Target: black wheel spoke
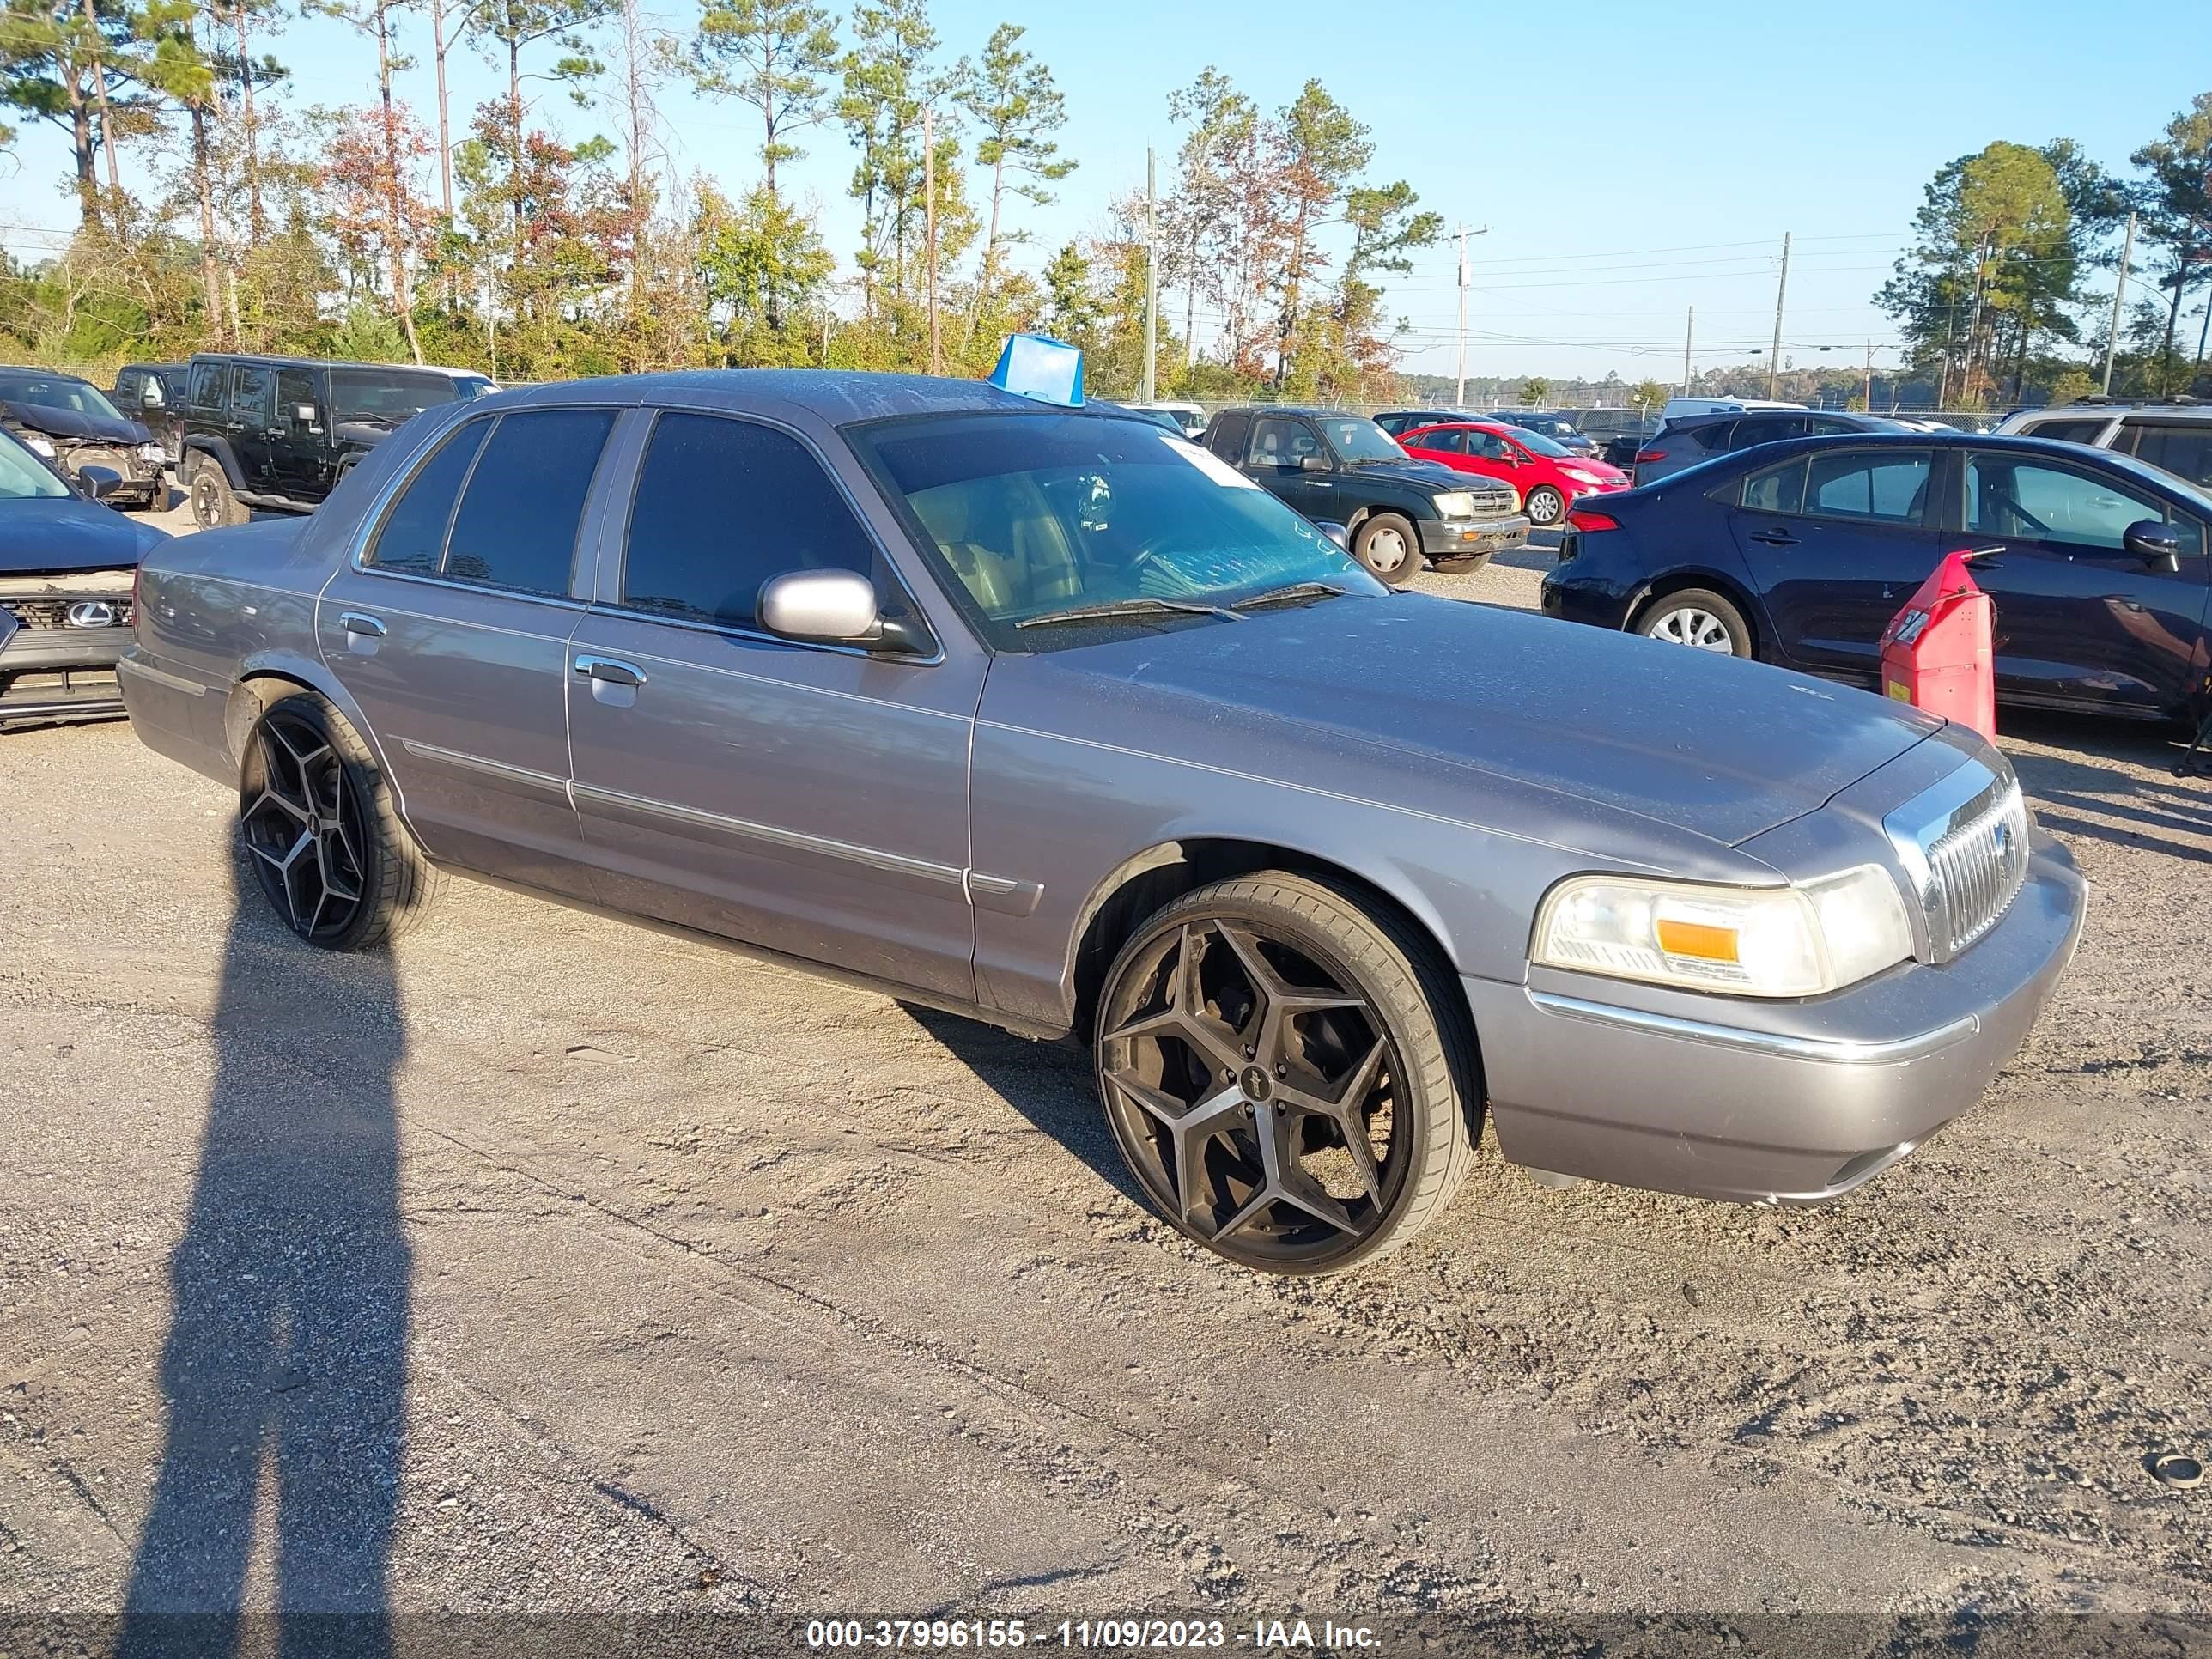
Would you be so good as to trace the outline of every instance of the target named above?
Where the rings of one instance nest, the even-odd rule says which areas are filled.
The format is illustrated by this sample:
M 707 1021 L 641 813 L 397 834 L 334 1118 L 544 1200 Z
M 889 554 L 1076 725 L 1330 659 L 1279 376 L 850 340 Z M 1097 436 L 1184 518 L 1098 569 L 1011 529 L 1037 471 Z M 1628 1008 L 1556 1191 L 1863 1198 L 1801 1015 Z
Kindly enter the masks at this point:
M 1411 1158 L 1397 1125 L 1395 1049 L 1373 1001 L 1352 974 L 1244 920 L 1200 918 L 1164 930 L 1133 956 L 1108 993 L 1099 1073 L 1121 1139 L 1148 1190 L 1195 1236 L 1242 1259 L 1285 1267 L 1332 1257 L 1380 1227 Z
M 367 848 L 358 791 L 328 737 L 307 720 L 287 709 L 264 716 L 258 727 L 246 776 L 242 781 L 240 823 L 246 846 L 264 872 L 264 886 L 294 931 L 310 939 L 341 932 L 351 923 L 368 888 Z

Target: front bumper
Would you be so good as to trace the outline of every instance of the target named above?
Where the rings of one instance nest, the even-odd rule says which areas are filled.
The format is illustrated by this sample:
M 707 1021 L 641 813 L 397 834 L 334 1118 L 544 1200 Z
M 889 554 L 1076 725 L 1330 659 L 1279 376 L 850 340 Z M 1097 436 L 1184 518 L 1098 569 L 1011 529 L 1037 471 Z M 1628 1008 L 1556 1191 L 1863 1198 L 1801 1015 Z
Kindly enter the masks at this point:
M 2071 958 L 2083 923 L 2087 888 L 2063 848 L 2038 832 L 2026 882 L 1999 926 L 1955 960 L 1937 968 L 1910 963 L 1826 998 L 1776 1004 L 1705 996 L 1536 968 L 1523 985 L 1467 978 L 1498 1145 L 1508 1161 L 1552 1174 L 1733 1201 L 1814 1203 L 1839 1197 L 1904 1156 L 1942 1125 L 1971 1108 L 2020 1047 Z
M 0 651 L 0 724 L 116 715 L 125 712 L 115 667 L 131 638 L 127 603 L 88 591 L 33 603 L 19 599 L 9 607 L 27 619 L 49 620 L 47 614 L 78 598 L 103 598 L 115 605 L 123 620 L 100 629 L 24 625 Z
M 1532 527 L 1526 515 L 1516 514 L 1506 519 L 1477 520 L 1419 520 L 1419 530 L 1424 554 L 1433 562 L 1459 561 L 1483 557 L 1525 544 Z

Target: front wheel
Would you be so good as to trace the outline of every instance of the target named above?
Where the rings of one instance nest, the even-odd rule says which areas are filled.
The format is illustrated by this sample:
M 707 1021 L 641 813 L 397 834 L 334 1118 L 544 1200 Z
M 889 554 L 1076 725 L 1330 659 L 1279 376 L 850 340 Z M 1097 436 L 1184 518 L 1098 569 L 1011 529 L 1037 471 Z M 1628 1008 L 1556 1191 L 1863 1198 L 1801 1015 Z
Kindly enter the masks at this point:
M 1205 886 L 1164 908 L 1138 928 L 1109 970 L 1099 1005 L 1093 1048 L 1100 1091 L 1115 1139 L 1150 1204 L 1181 1230 L 1232 1262 L 1265 1271 L 1307 1275 L 1343 1271 L 1407 1242 L 1443 1210 L 1472 1164 L 1471 1121 L 1461 1085 L 1479 1095 L 1463 1009 L 1452 1006 L 1449 979 L 1425 941 L 1330 886 L 1283 872 L 1269 872 Z
M 441 889 L 442 880 L 399 823 L 374 755 L 337 709 L 315 693 L 303 691 L 281 699 L 266 708 L 249 736 L 240 774 L 240 832 L 263 891 L 278 916 L 298 937 L 321 948 L 349 952 L 379 945 L 413 925 Z
M 1692 588 L 1667 594 L 1651 602 L 1635 625 L 1635 631 L 1646 636 L 1712 653 L 1748 659 L 1753 654 L 1750 630 L 1741 613 L 1725 598 L 1711 591 Z
M 1526 497 L 1525 512 L 1532 525 L 1539 528 L 1547 528 L 1556 524 L 1565 516 L 1565 503 L 1559 491 L 1547 484 L 1533 489 Z
M 1422 561 L 1418 533 L 1412 521 L 1395 513 L 1376 513 L 1363 522 L 1353 537 L 1352 550 L 1355 557 L 1376 578 L 1395 587 L 1409 583 L 1420 568 Z
M 250 511 L 238 501 L 228 483 L 220 461 L 203 453 L 194 459 L 189 486 L 190 502 L 194 520 L 202 530 L 245 524 L 250 520 Z

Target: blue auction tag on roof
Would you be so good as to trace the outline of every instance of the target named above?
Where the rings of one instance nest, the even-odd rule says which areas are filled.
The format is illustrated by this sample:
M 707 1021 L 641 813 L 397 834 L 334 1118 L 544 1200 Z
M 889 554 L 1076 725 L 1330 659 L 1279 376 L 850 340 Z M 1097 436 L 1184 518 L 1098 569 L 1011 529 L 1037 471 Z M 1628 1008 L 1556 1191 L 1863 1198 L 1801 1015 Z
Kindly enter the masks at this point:
M 1018 333 L 1009 336 L 989 382 L 998 387 L 1039 401 L 1073 407 L 1084 404 L 1082 354 L 1079 348 L 1045 336 Z

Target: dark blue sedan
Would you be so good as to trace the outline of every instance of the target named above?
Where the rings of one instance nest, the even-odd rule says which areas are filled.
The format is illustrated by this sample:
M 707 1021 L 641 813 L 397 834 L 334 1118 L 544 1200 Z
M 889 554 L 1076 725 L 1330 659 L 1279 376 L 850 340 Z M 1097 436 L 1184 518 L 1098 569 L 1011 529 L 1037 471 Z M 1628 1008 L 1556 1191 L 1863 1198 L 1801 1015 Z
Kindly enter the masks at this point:
M 1718 459 L 1572 513 L 1559 562 L 1542 586 L 1546 614 L 1871 685 L 1877 681 L 1881 632 L 1947 552 L 1966 549 L 1977 580 L 1995 599 L 1997 696 L 2010 703 L 2164 719 L 2199 712 L 2208 695 L 2210 497 L 2168 473 L 2120 455 L 2053 441 L 1947 433 L 1826 436 L 1784 441 Z

